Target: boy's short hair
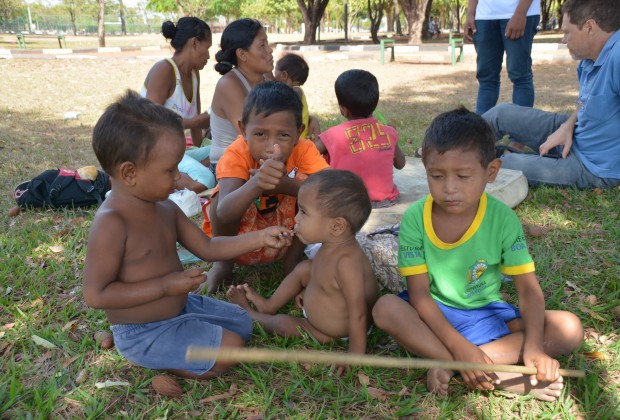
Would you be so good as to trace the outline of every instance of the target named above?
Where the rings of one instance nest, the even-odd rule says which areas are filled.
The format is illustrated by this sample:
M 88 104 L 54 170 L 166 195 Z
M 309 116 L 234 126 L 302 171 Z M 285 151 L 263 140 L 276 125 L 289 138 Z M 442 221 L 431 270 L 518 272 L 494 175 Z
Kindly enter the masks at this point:
M 127 90 L 125 94 L 108 106 L 95 125 L 92 137 L 92 146 L 96 156 L 104 171 L 113 176 L 118 165 L 124 162 L 130 161 L 139 166 L 146 162 L 150 152 L 156 144 L 162 130 L 170 130 L 178 132 L 179 136 L 183 138 L 182 118 L 174 112 L 141 96 L 135 91 Z
M 602 30 L 609 33 L 617 31 L 620 27 L 620 8 L 617 0 L 567 0 L 562 7 L 562 12 L 568 14 L 570 23 L 575 24 L 580 30 L 588 19 L 593 19 Z
M 249 94 L 244 103 L 242 118 L 242 123 L 246 126 L 251 115 L 262 115 L 266 117 L 278 112 L 287 111 L 293 113 L 296 121 L 297 128 L 302 127 L 302 105 L 300 97 L 293 89 L 282 82 L 274 81 L 267 81 L 259 84 L 252 89 Z
M 305 83 L 308 77 L 309 73 L 309 67 L 307 63 L 304 58 L 299 55 L 292 53 L 290 53 L 285 55 L 277 61 L 276 66 L 276 70 L 281 71 L 286 71 L 288 75 L 293 81 L 298 82 L 301 86 Z
M 302 184 L 302 188 L 308 188 L 313 187 L 317 188 L 317 197 L 318 205 L 324 215 L 331 218 L 342 217 L 347 221 L 351 229 L 352 233 L 358 232 L 367 220 L 372 210 L 371 202 L 366 188 L 361 178 L 353 172 L 346 170 L 330 169 L 326 169 L 313 174 Z
M 486 168 L 490 162 L 496 158 L 495 151 L 496 138 L 490 125 L 479 115 L 462 106 L 454 110 L 443 113 L 434 118 L 425 133 L 422 145 L 422 160 L 424 164 L 431 150 L 441 154 L 450 150 L 459 149 L 466 151 L 474 151 L 478 154 L 480 163 Z
M 361 118 L 366 118 L 372 115 L 377 106 L 379 99 L 379 88 L 377 79 L 373 74 L 368 71 L 357 69 L 348 70 L 339 75 L 335 83 L 335 92 L 339 105 L 345 107 L 354 117 Z

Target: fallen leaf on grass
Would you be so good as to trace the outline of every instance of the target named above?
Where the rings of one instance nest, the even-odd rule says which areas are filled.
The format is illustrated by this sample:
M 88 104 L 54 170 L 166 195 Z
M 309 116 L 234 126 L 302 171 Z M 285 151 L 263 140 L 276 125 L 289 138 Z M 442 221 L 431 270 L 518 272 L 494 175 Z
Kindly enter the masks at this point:
M 579 286 L 572 282 L 567 280 L 566 283 L 566 285 L 574 290 L 578 290 L 577 291 L 581 290 Z
M 5 324 L 1 327 L 0 328 L 1 331 L 6 331 L 12 329 L 15 325 L 15 323 L 8 323 L 6 324 Z
M 612 314 L 616 317 L 620 317 L 620 305 L 618 305 L 611 310 Z
M 597 276 L 601 274 L 600 271 L 594 270 L 595 269 L 586 268 L 582 268 L 583 272 L 589 275 L 593 276 Z
M 63 251 L 64 251 L 64 247 L 61 245 L 54 245 L 49 247 L 50 251 L 54 252 L 55 253 L 59 253 Z
M 71 332 L 76 330 L 77 328 L 77 322 L 79 321 L 78 319 L 67 322 L 63 327 L 62 330 L 64 332 L 69 331 Z
M 209 403 L 220 400 L 229 398 L 233 396 L 237 393 L 238 389 L 238 387 L 234 382 L 230 387 L 228 391 L 222 394 L 210 396 L 199 401 L 199 403 L 206 404 L 204 403 Z
M 85 383 L 88 377 L 88 372 L 86 369 L 82 369 L 78 374 L 75 379 L 76 384 L 81 385 L 81 384 Z
M 601 321 L 607 321 L 607 319 L 601 316 L 601 315 L 594 311 L 581 305 L 577 307 L 579 308 L 579 310 L 591 316 L 591 317 Z
M 26 257 L 25 261 L 26 262 L 24 263 L 32 268 L 36 268 L 38 266 L 31 257 Z
M 585 357 L 595 360 L 608 360 L 609 358 L 605 353 L 597 351 L 592 351 L 594 352 L 589 352 L 583 353 Z
M 78 225 L 82 224 L 85 220 L 86 221 L 85 217 L 80 216 L 75 218 L 70 221 L 70 224 L 75 226 Z
M 36 335 L 32 335 L 31 338 L 34 343 L 43 347 L 52 349 L 57 347 L 56 345 L 47 340 L 40 337 Z
M 374 399 L 376 399 L 382 401 L 386 401 L 388 397 L 388 392 L 384 390 L 372 387 L 367 387 L 366 390 L 369 395 Z
M 39 367 L 47 360 L 52 357 L 52 352 L 50 351 L 48 351 L 38 358 L 35 362 L 35 366 Z
M 62 367 L 65 369 L 69 366 L 76 360 L 80 357 L 78 356 L 73 356 L 65 359 L 62 364 Z
M 358 371 L 358 378 L 361 384 L 366 385 L 367 385 L 370 383 L 370 379 L 362 370 Z
M 58 237 L 62 238 L 68 235 L 73 229 L 73 227 L 68 227 L 63 229 L 58 233 Z
M 98 389 L 109 388 L 107 387 L 123 386 L 127 386 L 131 385 L 127 382 L 123 381 L 111 381 L 107 380 L 109 381 L 95 383 L 95 387 Z
M 409 396 L 412 394 L 406 386 L 402 386 L 404 387 L 398 392 L 398 396 Z

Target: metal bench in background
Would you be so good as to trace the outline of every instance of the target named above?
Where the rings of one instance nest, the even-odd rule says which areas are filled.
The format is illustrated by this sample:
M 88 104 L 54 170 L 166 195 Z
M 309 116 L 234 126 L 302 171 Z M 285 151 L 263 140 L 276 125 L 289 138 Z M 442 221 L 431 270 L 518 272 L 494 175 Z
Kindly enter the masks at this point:
M 463 35 L 459 33 L 455 33 L 451 32 L 449 36 L 449 41 L 451 53 L 451 63 L 453 66 L 456 65 L 456 49 L 459 48 L 459 58 L 461 63 L 464 63 L 464 42 Z
M 25 49 L 27 48 L 24 34 L 16 34 L 19 49 Z M 64 35 L 57 35 L 56 38 L 58 40 L 59 48 L 66 48 L 66 40 Z M 35 36 L 35 38 L 51 38 L 54 36 Z

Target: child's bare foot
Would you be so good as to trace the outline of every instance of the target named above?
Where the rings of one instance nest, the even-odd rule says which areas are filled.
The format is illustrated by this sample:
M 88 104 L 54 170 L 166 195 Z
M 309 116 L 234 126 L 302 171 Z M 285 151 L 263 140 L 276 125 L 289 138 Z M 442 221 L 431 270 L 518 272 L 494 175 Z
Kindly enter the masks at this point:
M 442 397 L 447 396 L 448 390 L 448 385 L 450 380 L 456 373 L 450 370 L 435 368 L 433 368 L 428 371 L 427 376 L 427 387 L 429 391 L 437 394 Z
M 275 312 L 271 310 L 268 306 L 268 300 L 261 295 L 247 283 L 240 286 L 245 292 L 245 296 L 249 302 L 253 304 L 258 312 L 270 314 L 274 314 Z
M 245 293 L 243 286 L 239 286 L 231 285 L 227 292 L 227 296 L 230 302 L 238 305 L 247 311 L 248 310 L 252 310 Z
M 562 377 L 560 377 L 554 382 L 540 382 L 535 386 L 530 385 L 529 375 L 499 374 L 501 382 L 496 388 L 508 392 L 526 395 L 531 395 L 537 399 L 550 402 L 557 400 L 560 396 L 564 386 Z

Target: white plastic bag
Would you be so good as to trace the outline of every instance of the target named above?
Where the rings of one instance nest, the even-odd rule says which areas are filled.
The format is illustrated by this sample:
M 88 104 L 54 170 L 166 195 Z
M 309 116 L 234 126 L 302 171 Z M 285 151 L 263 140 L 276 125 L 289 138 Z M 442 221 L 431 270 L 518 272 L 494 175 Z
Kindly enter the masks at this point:
M 174 202 L 180 207 L 187 217 L 191 217 L 197 214 L 201 213 L 201 206 L 200 199 L 196 193 L 188 189 L 184 189 L 182 190 L 178 190 L 173 193 L 169 195 L 169 199 Z

